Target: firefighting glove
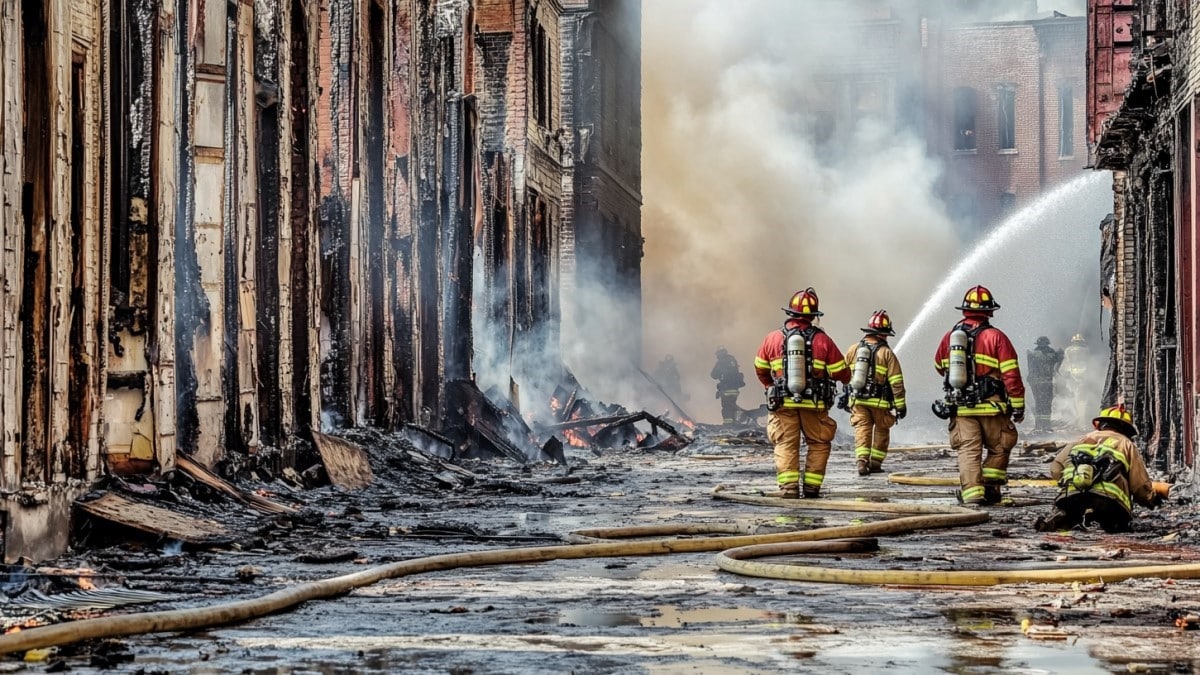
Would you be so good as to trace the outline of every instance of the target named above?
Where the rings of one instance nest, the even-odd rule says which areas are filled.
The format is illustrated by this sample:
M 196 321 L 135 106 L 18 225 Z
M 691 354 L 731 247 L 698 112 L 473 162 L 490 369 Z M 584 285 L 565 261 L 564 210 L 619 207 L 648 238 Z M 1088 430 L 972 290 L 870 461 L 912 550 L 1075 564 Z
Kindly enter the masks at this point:
M 1024 408 L 1018 408 L 1014 410 L 1012 416 L 1012 421 L 1017 424 L 1022 423 L 1025 417 L 1025 413 Z
M 901 420 L 905 418 L 907 411 L 906 407 L 898 407 L 895 412 L 895 416 L 897 420 Z

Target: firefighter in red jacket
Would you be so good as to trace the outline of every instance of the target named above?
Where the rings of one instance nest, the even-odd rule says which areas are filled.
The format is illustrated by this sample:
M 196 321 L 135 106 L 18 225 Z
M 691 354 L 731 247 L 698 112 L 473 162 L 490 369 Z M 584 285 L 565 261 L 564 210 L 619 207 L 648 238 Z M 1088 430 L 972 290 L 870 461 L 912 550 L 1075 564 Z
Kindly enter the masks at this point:
M 783 498 L 799 498 L 801 478 L 804 497 L 818 498 L 837 425 L 828 413 L 834 399 L 834 381 L 849 382 L 849 372 L 841 352 L 832 339 L 812 321 L 821 315 L 817 293 L 810 287 L 794 294 L 784 311 L 788 317 L 782 329 L 773 331 L 766 336 L 756 356 L 755 369 L 759 381 L 767 388 L 768 410 L 767 434 L 774 446 L 778 485 Z M 803 475 L 798 467 L 801 437 L 808 446 Z
M 943 337 L 934 359 L 937 372 L 944 377 L 945 399 L 934 403 L 934 414 L 949 421 L 949 436 L 951 445 L 957 453 L 962 502 L 972 504 L 994 504 L 1001 500 L 1001 486 L 1006 483 L 1009 455 L 1017 440 L 1016 423 L 1023 422 L 1025 409 L 1024 392 L 1016 351 L 1008 337 L 988 322 L 998 306 L 987 287 L 975 286 L 968 290 L 959 309 L 965 317 Z M 981 452 L 985 449 L 986 455 L 981 463 Z

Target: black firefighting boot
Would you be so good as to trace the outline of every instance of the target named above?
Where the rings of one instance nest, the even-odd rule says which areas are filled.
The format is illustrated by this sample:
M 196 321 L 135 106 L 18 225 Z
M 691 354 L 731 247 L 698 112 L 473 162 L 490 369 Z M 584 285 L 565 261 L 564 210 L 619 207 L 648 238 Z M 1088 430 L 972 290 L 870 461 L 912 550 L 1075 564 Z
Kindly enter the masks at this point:
M 806 485 L 803 489 L 803 497 L 807 499 L 815 499 L 820 497 L 820 488 Z
M 869 468 L 870 473 L 883 473 L 882 465 L 882 461 L 877 461 L 871 460 Z
M 989 505 L 999 504 L 1002 500 L 1002 496 L 1001 487 L 997 485 L 984 485 L 984 492 L 983 503 Z

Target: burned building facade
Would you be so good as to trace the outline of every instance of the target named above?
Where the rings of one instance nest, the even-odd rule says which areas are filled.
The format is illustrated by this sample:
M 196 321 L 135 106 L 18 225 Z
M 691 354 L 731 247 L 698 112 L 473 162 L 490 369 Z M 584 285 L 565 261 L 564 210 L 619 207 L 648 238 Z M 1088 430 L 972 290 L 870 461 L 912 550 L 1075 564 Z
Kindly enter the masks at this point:
M 570 223 L 592 218 L 596 203 L 574 199 L 573 161 L 582 132 L 565 120 L 563 30 L 577 30 L 559 0 L 177 0 L 11 0 L 0 16 L 5 205 L 0 220 L 5 242 L 2 394 L 4 445 L 0 483 L 5 514 L 5 556 L 46 557 L 64 549 L 71 501 L 103 474 L 163 474 L 173 470 L 177 453 L 232 470 L 247 462 L 295 463 L 310 430 L 366 425 L 393 429 L 409 421 L 448 428 L 461 409 L 449 382 L 518 382 L 560 368 L 556 345 L 579 250 Z M 621 237 L 602 241 L 588 256 L 625 255 Z M 607 167 L 637 191 L 638 166 Z M 622 94 L 637 103 L 636 80 L 621 79 Z M 620 67 L 640 70 L 636 49 Z M 579 58 L 593 68 L 608 52 Z
M 1039 16 L 1035 3 L 984 3 L 911 0 L 886 3 L 858 3 L 860 21 L 821 27 L 830 45 L 856 44 L 822 69 L 825 74 L 810 104 L 817 120 L 812 136 L 834 146 L 846 143 L 863 119 L 872 119 L 921 138 L 929 155 L 940 160 L 945 170 L 936 190 L 966 240 L 972 238 L 1019 207 L 1028 204 L 1048 188 L 1079 174 L 1086 163 L 1084 87 L 1085 19 L 1052 12 Z M 1020 19 L 999 21 L 995 17 L 1016 15 Z
M 1114 203 L 1112 216 L 1103 225 L 1102 283 L 1106 301 L 1112 308 L 1110 369 L 1105 401 L 1122 401 L 1133 410 L 1146 450 L 1160 469 L 1183 472 L 1193 466 L 1197 438 L 1200 362 L 1200 300 L 1197 296 L 1197 252 L 1200 248 L 1197 205 L 1197 171 L 1200 166 L 1200 27 L 1196 27 L 1193 2 L 1180 0 L 1088 0 L 1088 137 L 1091 162 L 1098 169 L 1113 170 Z

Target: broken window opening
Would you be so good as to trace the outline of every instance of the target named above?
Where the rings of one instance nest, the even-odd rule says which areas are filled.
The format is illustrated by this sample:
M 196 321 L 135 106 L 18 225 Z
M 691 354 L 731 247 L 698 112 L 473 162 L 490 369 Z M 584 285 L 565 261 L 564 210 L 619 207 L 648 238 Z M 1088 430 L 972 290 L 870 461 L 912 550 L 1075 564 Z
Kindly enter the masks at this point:
M 548 321 L 550 313 L 551 264 L 550 225 L 547 203 L 536 192 L 530 191 L 530 202 L 532 206 L 531 241 L 531 315 L 535 325 Z
M 1001 216 L 1004 216 L 1010 213 L 1014 208 L 1016 204 L 1016 194 L 1012 192 L 1004 192 L 1000 194 L 999 203 L 999 211 Z
M 529 38 L 532 44 L 530 49 L 531 61 L 533 104 L 534 117 L 537 123 L 544 128 L 548 127 L 549 111 L 549 56 L 548 39 L 544 28 L 535 17 L 531 18 Z
M 1074 116 L 1073 87 L 1069 85 L 1061 85 L 1058 90 L 1059 96 L 1059 158 L 1068 159 L 1074 157 Z
M 310 331 L 313 321 L 311 312 L 312 286 L 310 275 L 312 205 L 310 199 L 310 123 L 308 77 L 309 32 L 305 18 L 307 0 L 292 0 L 291 25 L 290 103 L 292 115 L 291 154 L 291 184 L 297 188 L 290 190 L 292 243 L 291 251 L 292 335 L 293 390 L 298 429 L 302 432 L 310 429 L 314 416 L 314 401 L 311 395 L 310 366 Z
M 974 89 L 967 87 L 959 87 L 953 90 L 953 107 L 955 131 L 954 142 L 954 150 L 959 151 L 976 151 L 976 93 Z
M 1000 150 L 1016 150 L 1015 129 L 1015 86 L 1006 84 L 1000 86 L 997 93 L 997 104 L 998 146 Z
M 367 334 L 367 358 L 369 366 L 364 374 L 368 395 L 367 410 L 373 423 L 380 426 L 391 424 L 384 374 L 386 346 L 385 341 L 387 304 L 385 247 L 386 231 L 384 187 L 385 183 L 384 154 L 384 138 L 386 99 L 384 66 L 385 62 L 385 18 L 383 8 L 373 2 L 369 8 L 367 43 L 366 126 L 364 135 L 367 148 L 365 158 L 366 164 L 368 275 L 370 294 L 367 300 L 371 330 Z
M 85 261 L 89 238 L 85 230 L 86 165 L 87 157 L 85 148 L 86 122 L 84 93 L 86 85 L 85 69 L 82 55 L 76 55 L 72 63 L 71 78 L 71 165 L 70 218 L 72 279 L 70 301 L 70 342 L 72 355 L 68 392 L 68 437 L 69 445 L 64 468 L 68 476 L 80 478 L 85 474 L 86 457 L 93 407 L 91 380 L 91 359 L 82 357 L 90 352 L 87 348 L 89 324 L 99 323 L 86 314 L 85 294 L 88 281 Z
M 51 148 L 48 125 L 51 115 L 47 88 L 51 80 L 47 62 L 44 6 L 40 0 L 22 0 L 21 23 L 23 40 L 24 126 L 23 180 L 21 201 L 24 229 L 24 282 L 22 287 L 21 326 L 23 359 L 22 398 L 24 402 L 21 441 L 22 480 L 42 482 L 47 479 L 48 456 L 52 445 L 49 426 L 49 377 L 51 280 L 49 265 L 49 197 Z

